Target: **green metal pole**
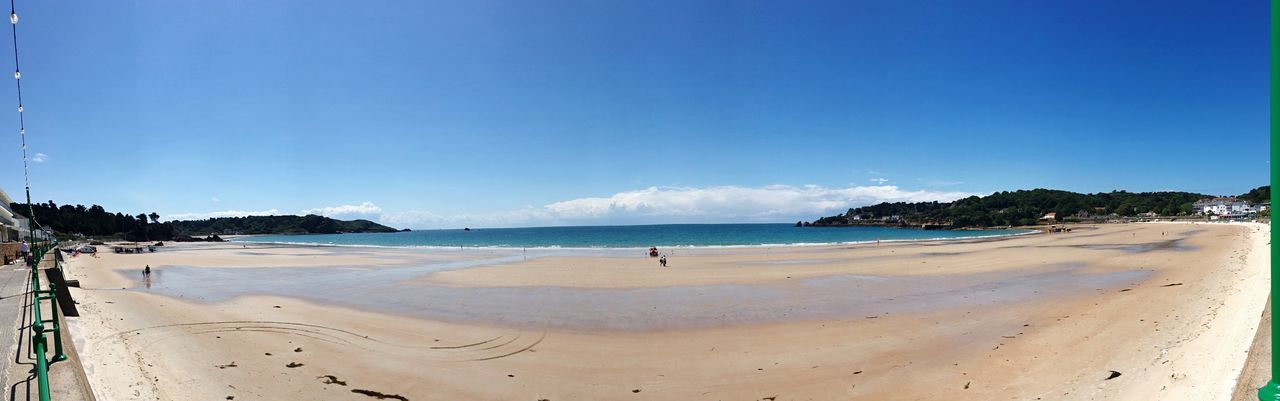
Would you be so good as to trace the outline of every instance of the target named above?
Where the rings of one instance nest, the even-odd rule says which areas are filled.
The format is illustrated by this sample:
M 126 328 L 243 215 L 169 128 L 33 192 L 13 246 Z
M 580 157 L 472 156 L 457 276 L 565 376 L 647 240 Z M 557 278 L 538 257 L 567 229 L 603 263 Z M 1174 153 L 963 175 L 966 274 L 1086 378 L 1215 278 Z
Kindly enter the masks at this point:
M 34 259 L 30 266 L 32 290 L 33 322 L 31 326 L 33 347 L 35 352 L 38 395 L 40 401 L 50 401 L 50 392 L 47 374 L 49 364 L 46 354 L 48 346 L 43 317 L 41 311 L 41 303 L 42 293 L 40 286 L 38 263 L 38 259 Z M 33 235 L 34 239 L 34 230 L 32 230 Z
M 54 356 L 49 362 L 50 364 L 68 359 L 68 357 L 64 352 L 61 336 L 61 328 L 59 320 L 59 316 L 60 312 L 57 297 L 57 287 L 51 280 L 48 285 L 49 287 L 49 297 L 51 308 L 51 315 L 52 333 L 54 341 Z
M 1271 199 L 1273 222 L 1275 212 L 1274 207 L 1280 206 L 1276 192 L 1277 186 L 1277 177 L 1280 177 L 1280 165 L 1275 160 L 1280 151 L 1280 134 L 1277 122 L 1280 115 L 1280 93 L 1277 89 L 1280 79 L 1277 67 L 1280 67 L 1280 7 L 1280 0 L 1271 0 L 1270 21 L 1270 158 L 1270 181 L 1272 190 Z M 1275 317 L 1275 309 L 1271 309 L 1272 376 L 1271 380 L 1259 390 L 1259 400 L 1264 401 L 1280 401 L 1280 384 L 1277 383 L 1276 374 L 1280 372 L 1280 359 L 1276 354 L 1275 344 L 1280 337 L 1280 328 Z M 1272 296 L 1280 292 L 1280 282 L 1275 278 L 1280 277 L 1277 273 L 1277 254 L 1275 245 L 1269 245 L 1271 257 L 1271 292 Z M 1276 234 L 1273 227 L 1269 244 L 1275 242 Z
M 34 345 L 37 356 L 36 360 L 38 396 L 40 401 L 47 401 L 51 399 L 51 394 L 47 378 L 48 366 L 48 362 L 45 356 L 47 345 L 42 327 L 38 326 L 32 329 L 36 331 L 35 347 Z

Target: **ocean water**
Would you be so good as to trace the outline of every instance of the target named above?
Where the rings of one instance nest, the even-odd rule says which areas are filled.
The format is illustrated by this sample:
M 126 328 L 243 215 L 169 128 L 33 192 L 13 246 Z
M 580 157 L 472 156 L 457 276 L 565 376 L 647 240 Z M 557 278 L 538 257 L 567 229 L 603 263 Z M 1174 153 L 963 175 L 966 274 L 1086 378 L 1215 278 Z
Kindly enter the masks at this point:
M 796 227 L 792 224 L 670 224 L 663 225 L 538 227 L 532 228 L 494 228 L 431 230 L 390 233 L 291 235 L 270 235 L 243 237 L 232 240 L 238 242 L 316 244 L 358 246 L 413 247 L 563 248 L 646 248 L 651 246 L 664 247 L 713 247 L 860 243 L 882 241 L 957 239 L 1014 235 L 1031 232 L 1027 230 L 928 230 L 876 227 Z

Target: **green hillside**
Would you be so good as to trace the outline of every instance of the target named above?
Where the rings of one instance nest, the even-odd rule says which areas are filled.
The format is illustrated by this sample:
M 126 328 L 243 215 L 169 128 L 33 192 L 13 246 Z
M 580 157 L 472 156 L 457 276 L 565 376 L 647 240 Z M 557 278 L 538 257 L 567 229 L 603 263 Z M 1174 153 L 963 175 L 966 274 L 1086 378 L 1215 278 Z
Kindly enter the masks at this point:
M 1151 212 L 1166 216 L 1189 215 L 1193 213 L 1192 203 L 1212 195 L 1184 192 L 1152 192 L 1134 193 L 1123 191 L 1089 194 L 1047 189 L 996 192 L 987 196 L 973 196 L 952 202 L 886 203 L 850 209 L 844 214 L 821 218 L 811 223 L 815 226 L 863 225 L 914 225 L 929 224 L 953 228 L 1032 225 L 1047 213 L 1054 212 L 1060 218 L 1079 215 L 1103 215 L 1130 216 Z M 1269 186 L 1255 189 L 1239 197 L 1256 203 L 1266 202 L 1269 197 Z
M 228 234 L 317 234 L 395 232 L 399 230 L 366 220 L 356 220 L 344 221 L 316 215 L 297 216 L 292 214 L 283 216 L 258 216 L 213 218 L 201 220 L 179 221 L 171 222 L 177 232 L 189 235 Z

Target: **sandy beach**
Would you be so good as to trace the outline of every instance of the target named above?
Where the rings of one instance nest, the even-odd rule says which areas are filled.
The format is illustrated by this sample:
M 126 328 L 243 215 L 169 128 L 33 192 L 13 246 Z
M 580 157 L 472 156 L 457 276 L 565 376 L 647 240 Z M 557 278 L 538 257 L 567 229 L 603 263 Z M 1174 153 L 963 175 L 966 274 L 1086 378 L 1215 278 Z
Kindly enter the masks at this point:
M 68 320 L 98 400 L 290 399 L 361 400 L 914 400 L 939 398 L 969 400 L 1230 400 L 1267 299 L 1268 226 L 1252 224 L 1124 224 L 1079 227 L 1067 234 L 1037 234 L 1000 239 L 915 242 L 835 246 L 677 250 L 666 269 L 638 252 L 542 253 L 486 249 L 432 250 L 239 244 L 170 244 L 154 254 L 80 256 L 69 261 L 66 272 L 83 287 L 72 290 L 83 316 Z M 144 264 L 155 270 L 148 280 L 140 274 Z

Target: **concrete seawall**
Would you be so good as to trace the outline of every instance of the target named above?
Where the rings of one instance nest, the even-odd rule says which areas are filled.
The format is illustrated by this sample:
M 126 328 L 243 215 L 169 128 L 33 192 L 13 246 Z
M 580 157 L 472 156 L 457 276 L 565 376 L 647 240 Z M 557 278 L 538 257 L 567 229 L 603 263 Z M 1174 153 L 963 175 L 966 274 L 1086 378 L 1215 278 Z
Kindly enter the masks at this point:
M 19 264 L 0 265 L 0 349 L 5 357 L 0 362 L 0 381 L 3 385 L 3 399 L 21 401 L 39 399 L 38 386 L 34 372 L 35 362 L 32 358 L 31 346 L 31 304 L 33 300 L 29 291 L 29 280 L 30 270 Z M 62 330 L 60 334 L 68 359 L 50 365 L 48 375 L 52 401 L 82 401 L 94 399 L 69 330 Z M 67 327 L 66 319 L 59 313 L 60 325 Z M 46 269 L 52 266 L 52 259 L 41 265 Z M 46 302 L 44 313 L 51 313 Z

